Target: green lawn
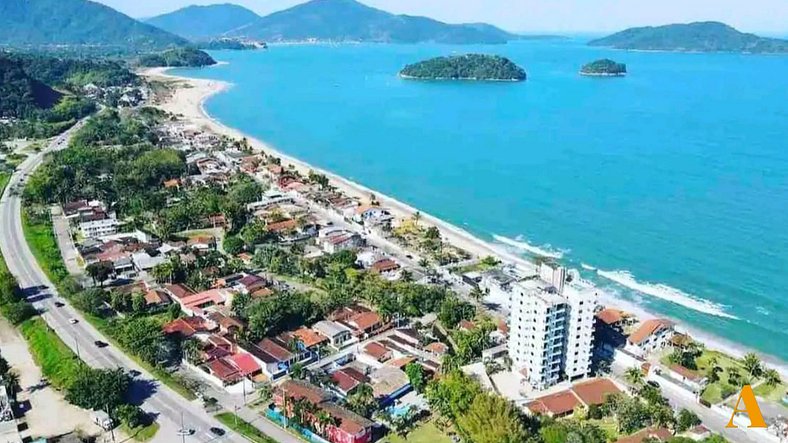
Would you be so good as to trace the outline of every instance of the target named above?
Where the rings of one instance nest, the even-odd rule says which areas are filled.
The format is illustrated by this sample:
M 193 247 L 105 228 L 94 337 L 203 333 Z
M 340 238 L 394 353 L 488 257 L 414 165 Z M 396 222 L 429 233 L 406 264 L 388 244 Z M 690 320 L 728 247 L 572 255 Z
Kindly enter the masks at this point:
M 597 426 L 604 432 L 606 436 L 608 441 L 616 441 L 620 437 L 617 428 L 617 423 L 615 418 L 611 417 L 605 417 L 599 420 L 588 419 L 588 422 Z
M 716 365 L 723 369 L 719 374 L 719 381 L 709 384 L 701 394 L 701 399 L 713 404 L 721 402 L 722 400 L 739 391 L 739 387 L 731 385 L 728 381 L 729 377 L 729 371 L 733 368 L 737 369 L 740 375 L 744 377 L 748 376 L 746 371 L 740 361 L 728 355 L 718 351 L 706 349 L 696 360 L 698 368 L 695 372 L 699 374 L 706 374 L 713 361 L 716 360 Z M 661 358 L 661 363 L 669 368 L 673 364 L 668 360 L 669 353 Z M 750 380 L 754 384 L 758 380 Z
M 50 330 L 42 318 L 36 317 L 23 322 L 19 327 L 20 331 L 27 342 L 31 353 L 37 365 L 41 368 L 42 372 L 49 380 L 52 385 L 60 389 L 65 388 L 78 371 L 80 363 L 73 351 L 58 337 L 56 333 Z
M 779 384 L 775 386 L 769 386 L 764 383 L 754 388 L 755 395 L 774 402 L 785 405 L 782 402 L 783 397 L 787 395 L 788 389 L 788 384 L 784 383 Z
M 276 443 L 276 440 L 266 435 L 251 424 L 245 421 L 232 412 L 224 412 L 218 414 L 215 416 L 222 424 L 253 442 L 258 443 Z
M 380 440 L 380 443 L 451 443 L 451 438 L 437 428 L 432 420 L 421 425 L 414 429 L 404 438 L 394 434 L 390 434 L 384 438 Z
M 129 428 L 125 425 L 120 426 L 123 432 L 134 440 L 140 442 L 145 442 L 151 440 L 156 434 L 159 430 L 160 426 L 156 421 L 146 426 L 141 426 L 134 428 Z

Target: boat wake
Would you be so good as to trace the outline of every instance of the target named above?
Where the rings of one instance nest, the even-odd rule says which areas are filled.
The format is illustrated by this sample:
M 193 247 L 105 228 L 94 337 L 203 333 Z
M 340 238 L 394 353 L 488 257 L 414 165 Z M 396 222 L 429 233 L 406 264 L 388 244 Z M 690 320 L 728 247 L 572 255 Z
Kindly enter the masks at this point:
M 659 284 L 637 281 L 628 271 L 611 271 L 597 270 L 598 275 L 633 290 L 664 300 L 671 302 L 696 311 L 715 316 L 732 319 L 739 319 L 739 318 L 726 312 L 722 305 L 707 300 L 694 297 L 678 289 L 663 284 Z
M 493 238 L 497 241 L 506 245 L 511 246 L 520 250 L 525 251 L 531 254 L 554 259 L 559 259 L 563 257 L 563 253 L 560 251 L 553 251 L 546 247 L 540 247 L 532 245 L 524 241 L 522 236 L 519 236 L 513 239 L 495 234 L 493 234 Z

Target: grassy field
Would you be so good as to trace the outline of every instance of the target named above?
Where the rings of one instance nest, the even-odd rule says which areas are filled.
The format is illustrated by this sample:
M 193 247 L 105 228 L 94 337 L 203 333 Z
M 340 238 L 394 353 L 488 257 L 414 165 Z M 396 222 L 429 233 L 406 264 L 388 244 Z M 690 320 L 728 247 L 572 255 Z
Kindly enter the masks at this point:
M 729 396 L 737 392 L 739 388 L 728 383 L 731 369 L 737 370 L 742 377 L 748 377 L 747 373 L 740 361 L 728 355 L 718 351 L 706 349 L 696 360 L 697 368 L 694 372 L 698 374 L 706 374 L 711 366 L 715 365 L 723 369 L 719 374 L 719 381 L 708 384 L 701 396 L 702 399 L 712 404 L 718 403 Z M 662 364 L 668 367 L 672 365 L 668 359 L 668 353 L 660 359 Z M 751 384 L 755 384 L 758 380 L 751 380 Z
M 380 440 L 381 443 L 451 443 L 451 438 L 437 428 L 433 421 L 429 421 L 414 429 L 404 438 L 393 434 L 391 434 Z
M 232 412 L 224 412 L 216 415 L 215 417 L 223 424 L 230 429 L 240 434 L 249 440 L 256 443 L 276 443 L 276 440 L 266 435 L 251 424 L 245 421 Z
M 156 434 L 159 430 L 160 426 L 156 421 L 146 426 L 141 426 L 134 428 L 129 428 L 125 424 L 121 426 L 121 431 L 123 432 L 134 440 L 140 442 L 145 442 L 151 440 Z
M 53 230 L 51 222 L 48 218 L 44 221 L 34 221 L 27 215 L 25 211 L 22 211 L 22 221 L 24 236 L 35 258 L 49 279 L 60 289 L 60 285 L 64 279 L 68 276 L 68 272 L 63 262 L 62 257 Z
M 764 383 L 760 385 L 755 387 L 754 390 L 755 395 L 780 404 L 788 408 L 782 401 L 783 397 L 787 395 L 788 389 L 788 384 L 784 383 L 779 384 L 775 386 L 769 386 Z
M 62 389 L 74 378 L 81 364 L 74 353 L 46 324 L 39 316 L 23 322 L 19 327 L 20 331 L 27 342 L 31 353 L 36 363 L 53 386 Z

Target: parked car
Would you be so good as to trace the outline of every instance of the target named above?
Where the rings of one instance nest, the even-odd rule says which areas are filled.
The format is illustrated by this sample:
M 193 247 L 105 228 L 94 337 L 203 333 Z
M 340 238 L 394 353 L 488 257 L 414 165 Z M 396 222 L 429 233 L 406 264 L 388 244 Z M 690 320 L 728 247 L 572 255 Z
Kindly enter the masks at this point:
M 97 341 L 94 341 L 94 345 L 99 348 L 104 348 L 108 346 L 109 345 L 105 342 L 99 340 L 95 340 Z
M 222 429 L 218 427 L 212 427 L 209 429 L 211 434 L 221 437 L 222 436 L 225 434 L 225 431 Z
M 62 307 L 66 305 L 63 302 L 57 301 L 54 303 L 55 307 L 61 308 L 59 307 Z

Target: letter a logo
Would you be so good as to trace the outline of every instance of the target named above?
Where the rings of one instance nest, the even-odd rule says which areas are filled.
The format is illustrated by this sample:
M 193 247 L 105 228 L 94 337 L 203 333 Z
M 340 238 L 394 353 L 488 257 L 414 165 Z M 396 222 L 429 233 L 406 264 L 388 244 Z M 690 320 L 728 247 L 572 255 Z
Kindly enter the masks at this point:
M 738 428 L 734 423 L 734 419 L 737 413 L 746 412 L 750 419 L 750 428 L 767 428 L 767 427 L 754 394 L 752 387 L 749 385 L 744 385 L 738 398 L 729 422 L 726 426 L 726 428 Z M 745 408 L 739 409 L 739 406 L 743 400 Z

